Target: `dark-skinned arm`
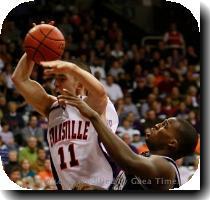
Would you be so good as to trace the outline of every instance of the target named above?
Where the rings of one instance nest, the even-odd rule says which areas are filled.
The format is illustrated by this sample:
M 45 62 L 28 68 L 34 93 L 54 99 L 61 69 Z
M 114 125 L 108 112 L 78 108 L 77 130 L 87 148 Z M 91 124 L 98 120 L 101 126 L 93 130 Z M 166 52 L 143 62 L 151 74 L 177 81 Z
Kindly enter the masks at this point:
M 128 174 L 134 174 L 143 180 L 152 180 L 152 186 L 155 190 L 156 188 L 165 190 L 171 188 L 175 175 L 173 167 L 163 158 L 159 156 L 152 156 L 148 158 L 137 154 L 133 153 L 127 145 L 127 144 L 122 141 L 117 135 L 113 134 L 111 130 L 103 121 L 99 114 L 92 109 L 83 101 L 80 98 L 76 97 L 67 91 L 65 89 L 66 95 L 62 95 L 58 97 L 59 101 L 65 104 L 69 104 L 78 108 L 82 115 L 88 118 L 92 123 L 98 134 L 99 138 L 105 147 L 110 156 L 114 159 L 119 166 Z M 160 179 L 165 180 L 172 180 L 167 182 L 169 184 L 160 185 L 158 181 L 156 181 Z

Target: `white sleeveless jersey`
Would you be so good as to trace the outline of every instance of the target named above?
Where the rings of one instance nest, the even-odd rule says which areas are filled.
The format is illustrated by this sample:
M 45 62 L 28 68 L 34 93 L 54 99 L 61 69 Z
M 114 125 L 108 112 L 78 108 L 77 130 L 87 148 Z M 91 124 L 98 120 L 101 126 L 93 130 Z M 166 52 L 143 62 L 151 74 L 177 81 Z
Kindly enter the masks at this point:
M 56 183 L 59 189 L 67 190 L 71 190 L 75 183 L 82 182 L 98 186 L 107 189 L 110 185 L 113 179 L 113 174 L 111 166 L 107 160 L 99 142 L 97 133 L 89 119 L 82 116 L 77 108 L 68 105 L 64 108 L 59 106 L 58 102 L 56 102 L 51 106 L 51 111 L 49 115 L 49 119 L 48 132 L 47 136 L 53 167 L 55 173 L 54 177 L 56 177 Z M 106 110 L 106 119 L 111 129 L 115 134 L 118 124 L 118 116 L 112 103 L 109 99 Z

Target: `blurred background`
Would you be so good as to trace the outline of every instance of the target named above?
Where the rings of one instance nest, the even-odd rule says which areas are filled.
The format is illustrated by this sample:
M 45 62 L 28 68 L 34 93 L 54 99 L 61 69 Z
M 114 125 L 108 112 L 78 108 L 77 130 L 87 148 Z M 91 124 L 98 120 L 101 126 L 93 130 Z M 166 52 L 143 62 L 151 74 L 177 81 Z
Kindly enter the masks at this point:
M 27 104 L 16 90 L 11 80 L 11 76 L 23 52 L 23 41 L 26 34 L 34 22 L 38 24 L 42 21 L 48 22 L 54 20 L 56 25 L 64 34 L 66 41 L 66 46 L 63 59 L 68 60 L 77 58 L 91 66 L 92 73 L 104 86 L 117 111 L 120 122 L 117 133 L 130 147 L 133 151 L 139 154 L 148 150 L 144 138 L 146 129 L 167 118 L 174 116 L 181 117 L 189 121 L 201 135 L 200 110 L 200 35 L 196 21 L 191 12 L 179 4 L 157 0 L 135 0 L 131 1 L 109 0 L 98 1 L 94 0 L 40 0 L 33 2 L 23 3 L 11 11 L 3 23 L 2 34 L 0 38 L 0 155 L 6 172 L 11 180 L 23 187 L 39 190 L 52 190 L 56 188 L 52 176 L 50 165 L 49 154 L 46 136 L 48 122 L 47 119 L 35 112 L 31 106 Z M 182 184 L 190 179 L 197 167 L 200 156 L 200 143 L 198 143 L 195 153 L 177 161 L 181 176 Z M 42 74 L 42 68 L 37 65 L 32 73 L 31 78 L 41 83 L 49 94 L 54 94 L 53 80 L 44 80 Z

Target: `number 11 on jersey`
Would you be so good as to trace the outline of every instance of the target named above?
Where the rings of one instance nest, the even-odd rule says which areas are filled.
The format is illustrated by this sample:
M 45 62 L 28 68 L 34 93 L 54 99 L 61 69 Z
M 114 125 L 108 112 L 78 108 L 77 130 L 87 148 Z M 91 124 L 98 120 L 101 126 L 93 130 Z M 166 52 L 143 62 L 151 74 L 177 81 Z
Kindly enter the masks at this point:
M 70 167 L 78 166 L 79 164 L 79 162 L 75 157 L 74 144 L 70 144 L 68 147 L 68 151 L 70 156 L 70 161 L 69 163 Z M 62 170 L 67 168 L 67 164 L 64 157 L 64 149 L 65 148 L 61 147 L 58 149 L 58 153 L 60 157 L 60 166 L 61 170 Z

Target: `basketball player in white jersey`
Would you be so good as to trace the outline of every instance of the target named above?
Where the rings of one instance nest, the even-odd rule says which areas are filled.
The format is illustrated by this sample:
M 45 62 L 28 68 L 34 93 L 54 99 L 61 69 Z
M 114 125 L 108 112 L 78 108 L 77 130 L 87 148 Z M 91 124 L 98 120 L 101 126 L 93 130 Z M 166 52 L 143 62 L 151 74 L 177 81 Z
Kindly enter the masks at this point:
M 82 100 L 68 92 L 68 96 L 60 95 L 58 97 L 60 102 L 70 105 L 75 106 L 85 117 L 89 118 L 96 130 L 100 139 L 106 148 L 109 154 L 123 170 L 118 175 L 110 188 L 112 190 L 133 190 L 137 191 L 142 190 L 167 190 L 180 187 L 180 176 L 176 165 L 175 160 L 193 153 L 198 141 L 198 134 L 192 125 L 185 120 L 173 117 L 167 119 L 151 128 L 146 134 L 146 142 L 150 151 L 143 155 L 137 155 L 116 135 L 112 134 L 110 128 L 106 126 L 100 116 L 83 101 Z M 79 183 L 73 188 L 76 190 L 97 190 L 101 188 L 81 183 Z
M 48 118 L 49 122 L 48 133 L 47 137 L 52 161 L 52 167 L 58 189 L 70 190 L 76 182 L 83 182 L 99 186 L 105 189 L 109 187 L 113 179 L 113 172 L 111 167 L 104 154 L 99 142 L 97 134 L 90 120 L 81 115 L 77 108 L 68 105 L 64 106 L 59 104 L 57 97 L 48 95 L 40 84 L 35 81 L 30 79 L 30 76 L 34 66 L 34 62 L 28 58 L 25 53 L 20 60 L 12 76 L 12 79 L 16 88 L 29 104 L 33 106 L 36 111 Z M 41 64 L 48 69 L 45 70 L 45 75 L 56 75 L 55 86 L 58 93 L 65 95 L 65 89 L 72 92 L 73 95 L 78 95 L 108 123 L 113 132 L 115 132 L 118 125 L 118 117 L 113 105 L 107 96 L 103 86 L 97 79 L 88 72 L 88 68 L 84 65 L 61 61 L 53 61 L 51 62 L 45 62 Z M 87 95 L 86 97 L 84 91 L 86 91 Z

